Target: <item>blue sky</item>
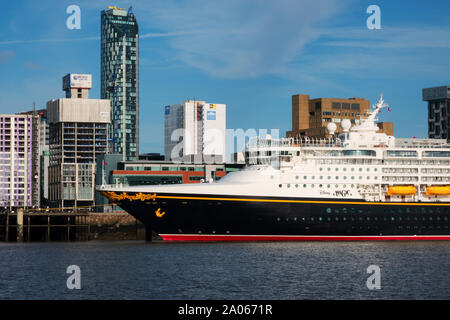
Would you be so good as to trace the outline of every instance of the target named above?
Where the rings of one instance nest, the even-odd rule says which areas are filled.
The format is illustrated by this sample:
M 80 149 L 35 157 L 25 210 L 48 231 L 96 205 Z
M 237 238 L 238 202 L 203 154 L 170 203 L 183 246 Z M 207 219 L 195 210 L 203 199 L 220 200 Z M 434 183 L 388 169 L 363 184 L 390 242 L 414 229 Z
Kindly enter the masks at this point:
M 381 113 L 380 120 L 393 122 L 396 137 L 427 137 L 427 120 L 426 103 L 422 101 L 421 88 L 450 84 L 450 0 L 423 1 L 289 0 L 238 0 L 216 1 L 207 0 L 99 1 L 86 0 L 22 1 L 2 1 L 0 26 L 0 113 L 11 113 L 26 110 L 35 101 L 38 107 L 45 107 L 46 101 L 63 96 L 61 77 L 67 73 L 93 73 L 92 98 L 99 98 L 100 66 L 100 11 L 110 5 L 127 8 L 131 5 L 140 25 L 140 152 L 163 152 L 163 106 L 181 102 L 189 98 L 227 104 L 227 128 L 280 129 L 282 134 L 291 129 L 291 94 L 308 94 L 312 97 L 362 97 L 370 100 L 373 105 L 381 92 L 393 111 Z M 81 30 L 66 29 L 66 8 L 74 3 L 81 8 Z M 370 30 L 366 27 L 367 7 L 374 4 L 381 8 L 381 30 Z

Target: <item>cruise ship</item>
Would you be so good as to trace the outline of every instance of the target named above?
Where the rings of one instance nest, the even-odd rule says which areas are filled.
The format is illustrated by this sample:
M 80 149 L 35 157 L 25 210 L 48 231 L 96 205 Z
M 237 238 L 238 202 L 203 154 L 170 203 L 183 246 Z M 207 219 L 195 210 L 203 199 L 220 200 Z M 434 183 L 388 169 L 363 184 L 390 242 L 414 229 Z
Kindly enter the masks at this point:
M 169 241 L 343 241 L 358 240 L 366 241 L 379 240 L 450 240 L 449 220 L 450 212 L 450 146 L 445 139 L 399 139 L 377 132 L 376 117 L 386 105 L 382 96 L 368 116 L 362 117 L 359 124 L 352 126 L 348 119 L 341 122 L 342 133 L 335 135 L 336 125 L 330 122 L 327 127 L 329 138 L 325 139 L 302 138 L 256 139 L 247 148 L 249 166 L 240 171 L 230 173 L 218 181 L 196 184 L 140 186 L 103 185 L 98 189 L 103 195 L 138 219 L 147 227 Z

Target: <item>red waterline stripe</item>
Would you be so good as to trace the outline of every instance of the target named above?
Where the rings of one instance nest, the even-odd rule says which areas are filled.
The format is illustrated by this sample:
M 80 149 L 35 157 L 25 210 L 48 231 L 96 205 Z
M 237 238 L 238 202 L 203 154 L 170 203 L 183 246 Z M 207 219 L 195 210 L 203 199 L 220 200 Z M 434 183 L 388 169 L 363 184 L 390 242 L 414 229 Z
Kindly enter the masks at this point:
M 215 235 L 207 234 L 209 235 L 186 234 L 160 234 L 163 240 L 170 241 L 384 241 L 399 240 L 403 241 L 408 240 L 450 240 L 450 235 L 439 235 L 435 236 L 431 235 L 405 236 L 288 236 L 266 235 Z

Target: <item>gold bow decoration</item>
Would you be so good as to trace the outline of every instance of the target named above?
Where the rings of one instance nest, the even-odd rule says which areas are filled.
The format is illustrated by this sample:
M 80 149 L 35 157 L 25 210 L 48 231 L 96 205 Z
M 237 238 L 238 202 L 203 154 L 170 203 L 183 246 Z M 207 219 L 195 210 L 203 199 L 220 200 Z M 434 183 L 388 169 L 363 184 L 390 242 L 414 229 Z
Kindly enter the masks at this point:
M 156 198 L 156 194 L 145 194 L 141 192 L 138 193 L 134 195 L 130 195 L 125 192 L 120 193 L 122 194 L 117 194 L 114 192 L 102 192 L 102 194 L 106 197 L 111 200 L 122 200 L 126 199 L 131 201 L 136 200 L 146 201 L 149 200 L 155 200 Z

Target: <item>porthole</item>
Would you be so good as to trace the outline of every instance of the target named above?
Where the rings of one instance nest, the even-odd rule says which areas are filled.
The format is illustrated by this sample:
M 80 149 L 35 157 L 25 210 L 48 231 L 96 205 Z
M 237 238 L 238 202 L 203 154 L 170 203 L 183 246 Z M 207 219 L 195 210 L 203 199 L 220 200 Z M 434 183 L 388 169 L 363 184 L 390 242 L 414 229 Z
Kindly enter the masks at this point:
M 302 186 L 305 188 L 308 186 L 305 184 Z
M 336 176 L 336 180 L 340 179 L 338 178 L 340 177 Z
M 340 169 L 336 168 L 335 171 L 338 171 Z
M 305 181 L 307 178 L 307 176 L 304 176 Z
M 297 175 L 296 177 L 297 181 L 299 177 Z
M 298 184 L 297 185 L 296 183 L 295 188 L 298 188 Z
M 282 188 L 282 184 L 279 184 L 279 188 Z
M 331 213 L 332 211 L 332 209 L 331 208 L 327 208 L 326 211 L 327 213 Z
M 359 168 L 360 173 L 362 170 L 362 168 Z
M 290 184 L 287 184 L 287 187 L 290 188 Z

